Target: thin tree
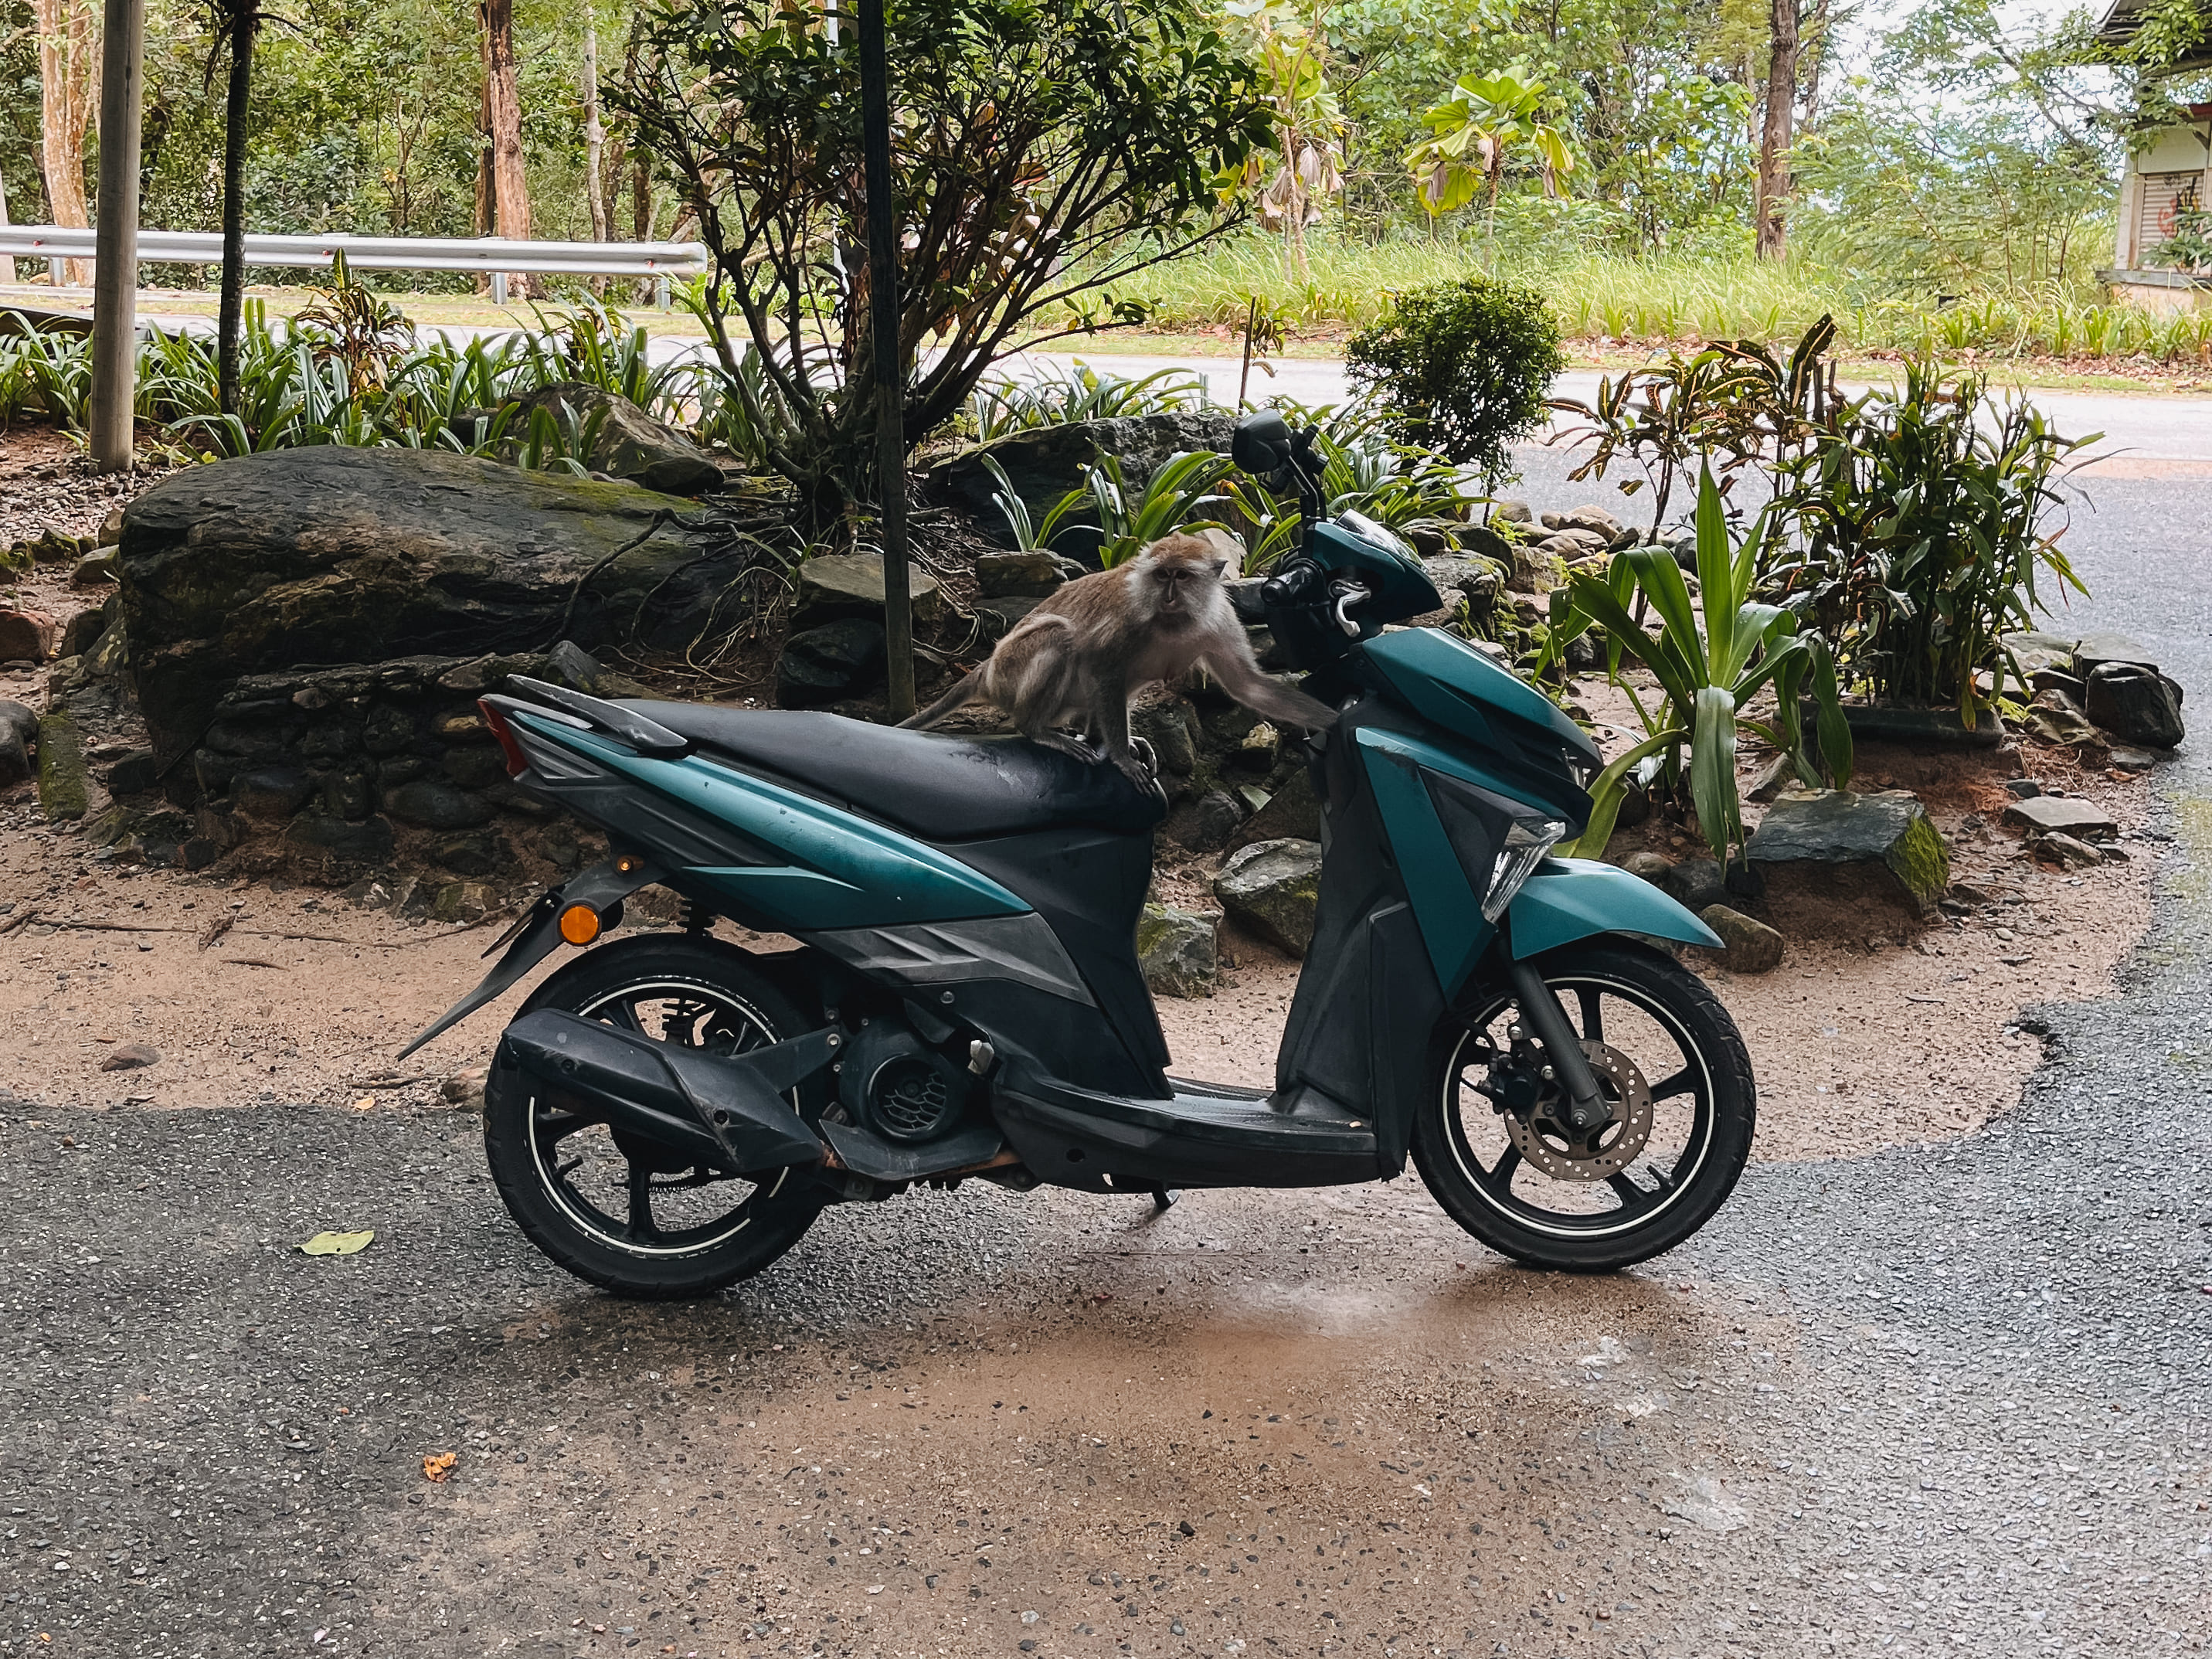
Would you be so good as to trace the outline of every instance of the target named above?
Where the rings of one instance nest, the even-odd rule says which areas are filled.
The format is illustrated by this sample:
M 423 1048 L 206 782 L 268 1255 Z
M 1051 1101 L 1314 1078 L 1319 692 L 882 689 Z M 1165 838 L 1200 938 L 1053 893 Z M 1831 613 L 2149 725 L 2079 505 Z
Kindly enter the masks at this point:
M 489 135 L 491 219 L 496 236 L 525 241 L 531 236 L 530 204 L 524 163 L 513 0 L 479 0 L 478 7 L 484 78 L 486 125 Z M 527 276 L 518 274 L 509 278 L 514 294 L 526 298 L 530 287 Z
M 605 131 L 600 112 L 598 52 L 593 8 L 587 1 L 583 9 L 582 73 L 581 90 L 584 130 L 587 203 L 594 242 L 609 240 L 610 225 L 604 173 Z
M 222 258 L 218 315 L 218 401 L 223 413 L 237 413 L 245 276 L 244 171 L 248 139 L 253 53 L 263 18 L 262 0 L 210 0 L 216 35 L 206 72 L 211 82 L 218 60 L 227 56 L 222 217 Z
M 1784 202 L 1789 191 L 1788 171 L 1793 115 L 1796 100 L 1799 44 L 1798 0 L 1772 0 L 1769 55 L 1756 197 L 1756 252 L 1759 258 L 1779 261 L 1785 253 Z
M 85 228 L 90 222 L 84 174 L 84 142 L 97 106 L 100 80 L 100 14 L 99 0 L 33 0 L 32 10 L 41 87 L 40 167 L 52 224 Z M 65 276 L 70 284 L 81 286 L 91 281 L 91 261 L 79 258 L 65 262 Z

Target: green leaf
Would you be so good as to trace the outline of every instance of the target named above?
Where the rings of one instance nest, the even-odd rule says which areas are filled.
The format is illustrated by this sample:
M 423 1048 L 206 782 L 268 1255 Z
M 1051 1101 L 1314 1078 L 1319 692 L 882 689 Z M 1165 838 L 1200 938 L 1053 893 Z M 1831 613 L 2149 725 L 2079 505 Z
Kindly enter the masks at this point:
M 1725 688 L 1708 686 L 1697 691 L 1692 739 L 1691 782 L 1692 800 L 1702 830 L 1717 858 L 1724 866 L 1731 861 L 1733 847 L 1741 838 L 1741 806 L 1735 772 L 1735 702 Z
M 1611 762 L 1589 787 L 1594 805 L 1584 831 L 1570 847 L 1560 849 L 1562 856 L 1601 858 L 1612 834 L 1625 796 L 1626 775 L 1638 763 L 1662 748 L 1678 743 L 1685 734 L 1681 727 L 1670 727 L 1655 733 Z
M 357 1254 L 367 1247 L 376 1237 L 373 1229 L 353 1232 L 322 1231 L 298 1246 L 301 1253 L 312 1255 L 340 1255 Z

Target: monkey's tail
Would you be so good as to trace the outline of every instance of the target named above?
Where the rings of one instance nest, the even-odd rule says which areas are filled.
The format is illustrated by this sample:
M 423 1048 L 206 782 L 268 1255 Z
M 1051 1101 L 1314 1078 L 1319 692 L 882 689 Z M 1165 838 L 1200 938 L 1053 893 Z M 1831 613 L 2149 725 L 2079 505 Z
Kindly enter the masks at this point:
M 980 666 L 963 678 L 932 705 L 900 723 L 902 728 L 924 729 L 957 709 L 981 698 L 982 670 Z

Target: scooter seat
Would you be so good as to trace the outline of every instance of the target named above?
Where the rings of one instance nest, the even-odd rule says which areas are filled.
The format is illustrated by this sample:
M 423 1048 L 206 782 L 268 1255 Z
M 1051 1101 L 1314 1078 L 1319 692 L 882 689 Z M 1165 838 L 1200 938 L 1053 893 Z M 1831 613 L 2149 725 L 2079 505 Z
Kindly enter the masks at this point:
M 1147 832 L 1165 816 L 1166 803 L 1158 789 L 1141 790 L 1109 763 L 1091 764 L 1015 736 L 958 737 L 878 726 L 823 712 L 761 710 L 684 702 L 630 700 L 626 705 L 690 741 L 744 765 L 773 773 L 930 841 L 957 842 L 1073 825 L 1132 834 Z

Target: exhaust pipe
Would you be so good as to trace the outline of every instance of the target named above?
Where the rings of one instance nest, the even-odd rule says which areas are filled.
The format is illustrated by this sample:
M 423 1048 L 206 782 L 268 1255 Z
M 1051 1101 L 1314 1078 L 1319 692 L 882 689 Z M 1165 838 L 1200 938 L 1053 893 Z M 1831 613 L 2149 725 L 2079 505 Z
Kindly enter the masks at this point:
M 783 1097 L 790 1089 L 825 1067 L 843 1042 L 838 1032 L 823 1030 L 738 1056 L 715 1057 L 554 1010 L 527 1014 L 507 1027 L 501 1041 L 506 1055 L 518 1068 L 559 1094 L 574 1109 L 735 1175 L 822 1163 L 825 1147 Z

